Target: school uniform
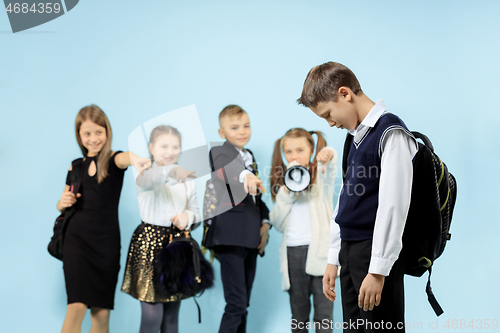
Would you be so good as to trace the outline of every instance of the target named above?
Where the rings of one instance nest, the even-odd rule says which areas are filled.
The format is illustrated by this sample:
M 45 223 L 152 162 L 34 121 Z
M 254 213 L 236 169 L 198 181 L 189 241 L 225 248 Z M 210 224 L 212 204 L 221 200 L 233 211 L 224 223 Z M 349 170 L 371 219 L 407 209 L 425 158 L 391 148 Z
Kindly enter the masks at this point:
M 404 332 L 404 327 L 397 329 L 404 321 L 404 287 L 403 283 L 404 269 L 403 257 L 400 253 L 402 249 L 402 236 L 410 202 L 413 171 L 412 160 L 418 149 L 416 141 L 401 119 L 387 111 L 382 100 L 378 100 L 360 125 L 349 133 L 354 136 L 348 157 L 347 174 L 330 225 L 330 245 L 328 257 L 328 263 L 342 266 L 340 276 L 344 323 L 356 322 L 359 318 L 372 325 L 351 325 L 343 332 L 368 332 L 385 331 L 391 326 L 394 331 Z M 358 305 L 359 290 L 367 272 L 386 276 L 379 306 L 375 306 L 374 310 L 365 312 Z M 380 326 L 383 320 L 384 326 Z
M 178 214 L 187 213 L 188 222 L 184 230 L 189 230 L 193 224 L 201 220 L 196 195 L 195 181 L 190 180 L 179 182 L 168 174 L 177 164 L 162 166 L 153 163 L 150 169 L 145 170 L 142 174 L 137 174 L 136 181 L 137 196 L 142 223 L 137 227 L 131 239 L 124 276 L 122 291 L 143 302 L 153 303 L 174 302 L 189 297 L 184 295 L 175 295 L 168 297 L 164 296 L 162 292 L 155 287 L 155 264 L 162 248 L 168 243 L 172 230 L 172 218 Z
M 214 249 L 221 266 L 221 275 L 226 303 L 225 311 L 222 318 L 219 332 L 246 332 L 246 326 L 247 308 L 249 304 L 250 295 L 255 275 L 261 224 L 269 222 L 269 210 L 261 198 L 261 194 L 254 196 L 249 195 L 244 189 L 243 182 L 246 174 L 251 173 L 257 174 L 257 166 L 252 153 L 248 150 L 239 150 L 226 141 L 222 146 L 211 148 L 210 153 L 210 160 L 213 172 L 212 177 L 217 199 L 216 213 L 205 239 L 205 247 Z
M 182 294 L 167 296 L 155 286 L 156 273 L 155 266 L 162 249 L 167 245 L 173 232 L 172 218 L 179 214 L 185 213 L 189 216 L 185 230 L 190 230 L 191 226 L 201 220 L 197 203 L 195 182 L 187 180 L 180 182 L 169 176 L 171 170 L 179 165 L 175 164 L 163 166 L 153 163 L 151 167 L 136 176 L 136 185 L 139 210 L 142 221 L 133 233 L 130 243 L 121 290 L 140 301 L 142 310 L 140 332 L 158 332 L 161 327 L 161 332 L 178 332 L 178 316 L 180 308 L 180 301 L 191 296 Z

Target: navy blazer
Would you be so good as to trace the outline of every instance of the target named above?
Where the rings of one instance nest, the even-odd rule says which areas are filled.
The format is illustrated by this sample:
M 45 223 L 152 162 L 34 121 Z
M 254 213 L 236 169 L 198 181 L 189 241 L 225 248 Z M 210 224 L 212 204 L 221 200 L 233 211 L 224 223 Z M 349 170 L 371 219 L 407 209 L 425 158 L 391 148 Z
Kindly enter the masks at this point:
M 257 195 L 254 202 L 252 196 L 245 192 L 243 184 L 239 180 L 239 175 L 245 168 L 244 162 L 238 150 L 232 145 L 226 141 L 222 146 L 214 147 L 210 150 L 210 161 L 212 169 L 212 181 L 214 185 L 217 199 L 216 216 L 212 221 L 209 232 L 206 235 L 205 246 L 209 248 L 218 245 L 226 245 L 241 246 L 251 248 L 257 248 L 260 242 L 260 228 L 263 219 L 269 219 L 269 210 L 261 198 L 261 194 Z M 255 163 L 253 173 L 257 172 Z M 255 160 L 252 153 L 250 152 L 254 162 Z

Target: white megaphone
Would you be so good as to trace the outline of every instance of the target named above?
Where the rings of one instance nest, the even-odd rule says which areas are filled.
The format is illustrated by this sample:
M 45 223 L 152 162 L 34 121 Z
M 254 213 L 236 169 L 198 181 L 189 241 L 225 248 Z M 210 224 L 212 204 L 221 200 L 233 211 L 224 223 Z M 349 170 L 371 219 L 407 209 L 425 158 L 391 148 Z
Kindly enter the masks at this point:
M 284 183 L 287 188 L 291 191 L 296 192 L 300 192 L 306 189 L 309 185 L 311 181 L 311 176 L 308 170 L 304 167 L 300 165 L 291 165 L 287 170 L 284 176 Z

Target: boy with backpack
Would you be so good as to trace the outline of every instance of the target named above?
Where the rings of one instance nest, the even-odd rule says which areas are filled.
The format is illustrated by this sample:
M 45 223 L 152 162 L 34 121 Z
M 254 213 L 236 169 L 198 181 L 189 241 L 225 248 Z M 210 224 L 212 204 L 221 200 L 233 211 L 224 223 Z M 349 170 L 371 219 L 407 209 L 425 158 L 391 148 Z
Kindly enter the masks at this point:
M 348 156 L 344 184 L 332 218 L 328 262 L 323 281 L 323 291 L 326 297 L 332 301 L 337 297 L 334 291 L 338 265 L 342 266 L 340 276 L 344 324 L 344 332 L 370 332 L 390 330 L 404 332 L 404 284 L 405 262 L 402 253 L 402 238 L 411 198 L 413 173 L 412 161 L 419 148 L 416 140 L 400 118 L 387 112 L 382 99 L 374 102 L 364 94 L 356 77 L 350 69 L 338 63 L 328 62 L 311 69 L 306 78 L 299 103 L 309 108 L 318 116 L 325 119 L 331 127 L 344 128 L 353 136 Z

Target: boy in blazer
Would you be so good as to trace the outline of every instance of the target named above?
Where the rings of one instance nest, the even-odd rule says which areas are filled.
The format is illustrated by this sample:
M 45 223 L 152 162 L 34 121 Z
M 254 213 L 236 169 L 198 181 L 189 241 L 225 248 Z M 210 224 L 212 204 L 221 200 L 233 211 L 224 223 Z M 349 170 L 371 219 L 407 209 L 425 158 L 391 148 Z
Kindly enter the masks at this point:
M 221 146 L 212 148 L 209 156 L 212 169 L 212 181 L 214 185 L 217 199 L 216 216 L 206 236 L 205 246 L 214 250 L 221 267 L 221 275 L 226 303 L 225 311 L 222 318 L 219 333 L 246 332 L 246 320 L 251 290 L 255 275 L 257 254 L 263 255 L 268 237 L 269 223 L 269 211 L 257 189 L 263 191 L 262 182 L 257 176 L 257 165 L 251 151 L 244 148 L 250 139 L 251 131 L 248 115 L 242 108 L 236 105 L 228 105 L 221 112 L 219 116 L 220 129 L 218 134 L 227 141 Z

